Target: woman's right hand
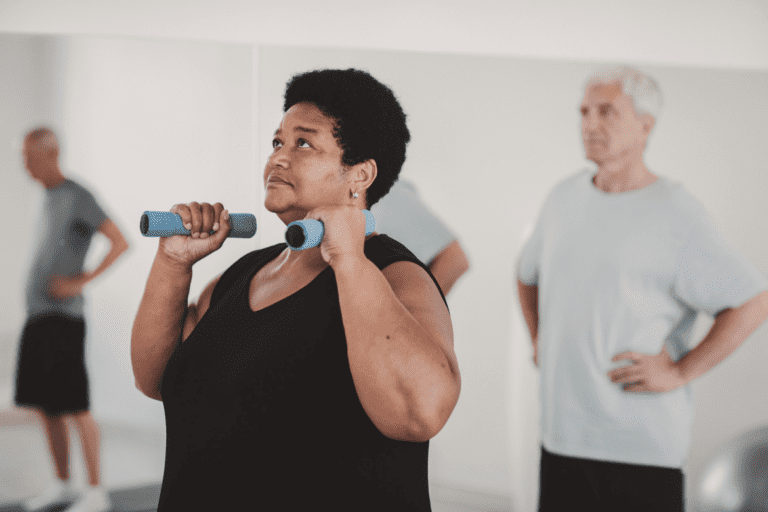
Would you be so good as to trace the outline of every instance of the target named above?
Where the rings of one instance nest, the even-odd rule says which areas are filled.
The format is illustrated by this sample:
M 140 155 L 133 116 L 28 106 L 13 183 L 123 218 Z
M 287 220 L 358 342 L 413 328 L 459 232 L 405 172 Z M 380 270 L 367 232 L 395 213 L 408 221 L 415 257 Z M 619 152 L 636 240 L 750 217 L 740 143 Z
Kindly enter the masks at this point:
M 179 215 L 185 228 L 191 231 L 191 235 L 176 235 L 169 237 L 160 237 L 158 252 L 173 259 L 177 262 L 190 267 L 196 262 L 220 248 L 231 231 L 231 226 L 228 212 L 220 202 L 215 204 L 191 202 L 187 204 L 177 204 L 170 211 Z M 210 236 L 211 230 L 216 232 Z

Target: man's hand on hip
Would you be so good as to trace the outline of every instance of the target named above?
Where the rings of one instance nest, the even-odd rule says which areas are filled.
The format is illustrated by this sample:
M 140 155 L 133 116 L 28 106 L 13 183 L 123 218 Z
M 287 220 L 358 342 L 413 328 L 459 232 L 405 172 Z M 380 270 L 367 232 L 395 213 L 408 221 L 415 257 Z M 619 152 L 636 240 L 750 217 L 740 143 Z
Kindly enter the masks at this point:
M 59 299 L 79 295 L 84 287 L 90 280 L 90 275 L 87 273 L 83 273 L 76 276 L 69 277 L 67 276 L 56 276 L 50 280 L 48 293 L 51 297 Z
M 633 352 L 625 352 L 615 356 L 612 361 L 630 360 L 633 364 L 612 370 L 607 374 L 613 383 L 624 383 L 624 391 L 633 392 L 664 392 L 673 390 L 686 384 L 678 367 L 669 355 L 665 346 L 658 355 L 650 355 Z

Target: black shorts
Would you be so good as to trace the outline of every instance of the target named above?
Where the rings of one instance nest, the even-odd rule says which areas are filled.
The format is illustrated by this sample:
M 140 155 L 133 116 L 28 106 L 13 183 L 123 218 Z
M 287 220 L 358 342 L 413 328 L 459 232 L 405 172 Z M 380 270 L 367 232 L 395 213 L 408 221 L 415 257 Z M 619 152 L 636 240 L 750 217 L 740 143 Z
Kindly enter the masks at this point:
M 59 315 L 45 315 L 28 320 L 22 334 L 17 360 L 15 402 L 19 406 L 38 408 L 53 416 L 61 414 L 85 411 L 89 410 L 89 387 L 84 358 L 85 325 L 83 319 L 75 319 Z
M 618 463 L 557 455 L 547 451 L 542 447 L 540 474 L 540 485 L 539 512 L 586 510 L 593 512 L 613 512 L 617 511 L 630 512 L 684 512 L 683 487 L 683 475 L 682 470 L 675 468 Z

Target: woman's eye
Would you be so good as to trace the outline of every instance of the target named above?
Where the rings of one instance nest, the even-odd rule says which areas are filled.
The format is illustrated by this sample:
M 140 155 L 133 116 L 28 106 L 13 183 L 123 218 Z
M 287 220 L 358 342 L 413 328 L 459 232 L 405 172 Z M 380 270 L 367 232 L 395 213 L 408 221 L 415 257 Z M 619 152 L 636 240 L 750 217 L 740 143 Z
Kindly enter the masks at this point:
M 275 148 L 279 147 L 281 146 L 281 142 L 277 139 L 273 139 L 272 143 L 272 147 Z
M 298 147 L 310 147 L 309 143 L 304 139 L 298 139 L 297 143 Z

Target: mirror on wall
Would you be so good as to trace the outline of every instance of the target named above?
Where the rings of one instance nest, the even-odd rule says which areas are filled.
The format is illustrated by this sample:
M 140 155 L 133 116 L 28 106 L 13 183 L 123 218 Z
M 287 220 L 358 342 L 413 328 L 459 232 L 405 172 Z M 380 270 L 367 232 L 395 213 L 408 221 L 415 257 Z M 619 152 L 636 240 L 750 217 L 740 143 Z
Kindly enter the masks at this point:
M 259 202 L 254 173 L 255 158 L 253 49 L 251 45 L 109 37 L 0 34 L 0 216 L 9 220 L 0 251 L 0 417 L 20 413 L 12 408 L 17 351 L 26 316 L 25 293 L 44 189 L 25 172 L 21 141 L 30 129 L 43 125 L 53 128 L 60 142 L 60 164 L 63 175 L 88 189 L 129 243 L 129 250 L 85 289 L 86 357 L 92 414 L 102 427 L 102 474 L 105 484 L 112 487 L 141 481 L 160 482 L 164 457 L 164 417 L 161 403 L 148 398 L 136 390 L 130 358 L 130 330 L 158 244 L 157 238 L 143 238 L 139 231 L 139 219 L 144 210 L 167 210 L 177 203 L 194 201 L 225 202 L 231 212 L 254 212 Z M 17 456 L 19 464 L 11 473 L 18 497 L 39 490 L 54 474 L 42 435 L 34 430 L 20 432 L 16 450 L 5 449 L 12 431 L 4 430 L 2 447 L 4 463 Z M 190 294 L 196 297 L 206 283 L 245 252 L 256 249 L 258 237 L 234 241 L 196 267 Z M 94 237 L 84 266 L 92 271 L 109 251 L 108 239 L 99 234 Z M 142 441 L 129 449 L 118 449 L 115 439 L 139 435 Z M 79 477 L 84 478 L 82 456 L 77 448 L 70 459 Z M 156 446 L 141 448 L 157 436 Z
M 585 80 L 596 70 L 615 63 L 524 59 L 508 57 L 349 49 L 266 46 L 258 49 L 260 166 L 271 150 L 269 137 L 281 120 L 284 86 L 293 74 L 320 68 L 357 68 L 366 70 L 393 90 L 406 112 L 411 138 L 401 176 L 415 185 L 423 201 L 455 232 L 472 265 L 448 297 L 462 382 L 461 397 L 449 421 L 430 445 L 430 482 L 483 491 L 491 495 L 508 495 L 519 510 L 535 510 L 540 449 L 537 369 L 533 368 L 529 336 L 518 305 L 514 266 L 523 242 L 536 220 L 546 195 L 558 182 L 594 164 L 583 157 L 580 110 Z M 659 81 L 664 103 L 644 156 L 651 171 L 680 183 L 705 206 L 723 235 L 764 274 L 768 276 L 768 204 L 765 200 L 768 182 L 768 72 L 637 65 Z M 763 369 L 768 363 L 764 348 L 768 326 L 763 326 L 731 358 L 693 384 L 697 406 L 687 470 L 693 471 L 721 443 L 752 426 L 768 423 L 768 409 L 757 407 L 768 380 Z M 262 207 L 260 218 L 264 243 L 279 242 L 280 226 Z M 700 315 L 693 337 L 698 340 L 705 334 L 713 319 Z

